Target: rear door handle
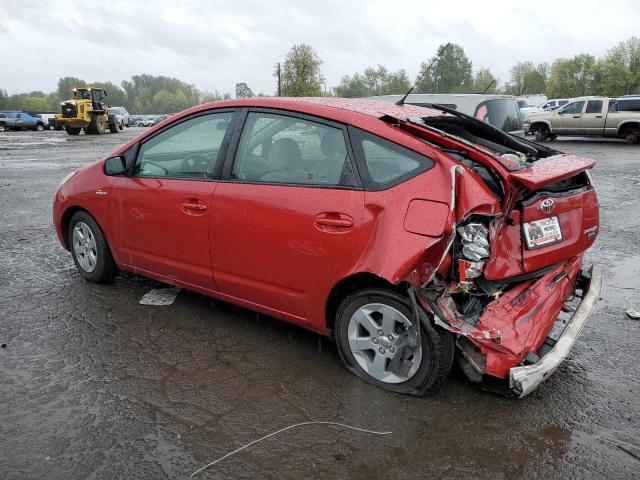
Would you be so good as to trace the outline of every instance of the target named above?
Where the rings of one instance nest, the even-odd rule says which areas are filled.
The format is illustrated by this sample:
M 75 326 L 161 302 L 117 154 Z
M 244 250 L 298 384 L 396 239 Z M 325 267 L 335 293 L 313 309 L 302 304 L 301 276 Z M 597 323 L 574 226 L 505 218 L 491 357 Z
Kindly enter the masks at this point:
M 603 118 L 603 116 L 601 115 L 596 115 L 595 118 Z
M 348 215 L 336 212 L 328 212 L 320 214 L 315 217 L 315 225 L 319 230 L 329 232 L 336 232 L 348 230 L 353 226 L 353 219 Z
M 573 118 L 578 118 L 582 117 L 579 115 L 575 115 L 577 116 L 573 116 Z

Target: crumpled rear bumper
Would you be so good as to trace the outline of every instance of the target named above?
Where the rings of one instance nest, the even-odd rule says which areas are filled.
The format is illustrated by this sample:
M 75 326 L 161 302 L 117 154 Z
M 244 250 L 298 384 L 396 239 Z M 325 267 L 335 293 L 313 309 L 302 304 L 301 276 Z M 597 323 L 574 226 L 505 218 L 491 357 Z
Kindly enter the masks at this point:
M 510 368 L 509 377 L 510 388 L 522 398 L 531 392 L 550 375 L 555 371 L 558 366 L 565 358 L 573 346 L 577 338 L 599 300 L 602 280 L 602 269 L 598 266 L 591 266 L 590 274 L 581 277 L 583 294 L 582 300 L 566 327 L 551 350 L 547 353 L 534 364 Z

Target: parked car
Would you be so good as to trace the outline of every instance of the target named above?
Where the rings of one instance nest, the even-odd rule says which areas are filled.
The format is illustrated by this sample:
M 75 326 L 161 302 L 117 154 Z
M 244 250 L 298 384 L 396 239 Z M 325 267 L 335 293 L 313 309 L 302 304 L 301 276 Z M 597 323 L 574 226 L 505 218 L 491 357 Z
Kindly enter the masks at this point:
M 117 123 L 120 130 L 123 130 L 125 127 L 130 128 L 130 116 L 128 111 L 123 107 L 109 107 L 110 113 L 115 114 L 117 119 Z
M 52 129 L 55 127 L 53 126 L 54 122 L 56 113 L 54 112 L 49 112 L 47 113 L 39 113 L 35 115 L 34 116 L 40 120 L 42 122 L 45 129 Z
M 637 143 L 640 135 L 640 97 L 605 98 L 596 96 L 579 98 L 553 111 L 532 115 L 526 119 L 525 129 L 535 134 L 537 140 L 541 141 L 554 138 L 559 135 L 576 135 L 623 138 L 630 144 Z
M 152 124 L 152 126 L 158 124 L 171 116 L 171 114 L 164 114 L 155 118 Z
M 154 124 L 155 120 L 158 117 L 149 115 L 144 117 L 140 118 L 137 123 L 137 126 L 148 127 L 152 126 Z
M 45 126 L 42 120 L 32 116 L 25 112 L 17 111 L 4 111 L 0 113 L 0 131 L 15 130 L 23 130 L 27 129 L 39 131 L 44 130 Z
M 420 106 L 436 104 L 451 108 L 480 119 L 489 123 L 506 132 L 519 136 L 524 136 L 524 131 L 522 125 L 522 120 L 517 103 L 514 97 L 507 95 L 461 94 L 411 94 L 404 103 Z M 390 102 L 397 102 L 405 95 L 387 95 L 385 96 L 369 97 L 369 99 Z
M 574 99 L 565 98 L 563 99 L 553 99 L 549 100 L 541 105 L 540 108 L 541 108 L 546 111 L 550 111 L 554 110 L 571 102 Z
M 529 115 L 535 113 L 539 113 L 545 111 L 544 109 L 538 106 L 530 106 L 527 104 L 525 100 L 517 100 L 518 107 L 521 113 L 523 118 L 525 118 Z
M 333 338 L 347 370 L 373 384 L 398 393 L 423 394 L 446 377 L 455 359 L 473 383 L 489 377 L 508 379 L 510 390 L 523 397 L 549 376 L 566 356 L 600 296 L 601 269 L 583 270 L 583 252 L 593 244 L 599 229 L 598 199 L 587 172 L 596 162 L 560 152 L 508 134 L 472 116 L 442 107 L 426 108 L 365 100 L 323 97 L 314 99 L 256 98 L 216 102 L 193 107 L 152 128 L 104 158 L 67 176 L 54 196 L 53 219 L 60 243 L 70 251 L 80 275 L 90 282 L 109 281 L 121 270 L 134 272 L 267 314 Z M 562 313 L 572 306 L 574 315 Z

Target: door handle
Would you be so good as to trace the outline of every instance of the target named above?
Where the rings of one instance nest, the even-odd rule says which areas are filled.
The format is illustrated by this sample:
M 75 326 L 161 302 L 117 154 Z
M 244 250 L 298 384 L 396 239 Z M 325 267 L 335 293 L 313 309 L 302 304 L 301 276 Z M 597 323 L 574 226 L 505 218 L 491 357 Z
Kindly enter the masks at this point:
M 578 118 L 582 117 L 579 115 L 575 115 L 577 116 L 573 116 L 573 118 Z
M 595 118 L 603 118 L 603 116 L 601 115 L 596 115 Z
M 329 232 L 343 232 L 353 227 L 353 219 L 348 215 L 336 212 L 321 213 L 315 217 L 315 225 L 319 230 Z
M 181 203 L 180 207 L 183 212 L 189 215 L 196 215 L 204 212 L 207 208 L 206 204 L 200 201 L 193 199 L 195 200 L 188 200 Z

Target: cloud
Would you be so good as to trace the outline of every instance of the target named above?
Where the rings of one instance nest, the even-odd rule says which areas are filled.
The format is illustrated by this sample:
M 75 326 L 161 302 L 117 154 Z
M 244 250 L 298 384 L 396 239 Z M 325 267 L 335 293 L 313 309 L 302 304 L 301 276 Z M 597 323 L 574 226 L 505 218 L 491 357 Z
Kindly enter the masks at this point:
M 404 68 L 414 77 L 421 63 L 433 55 L 439 45 L 451 40 L 462 45 L 476 68 L 487 67 L 504 82 L 508 79 L 510 67 L 518 61 L 551 62 L 555 58 L 584 52 L 601 55 L 618 42 L 634 35 L 640 22 L 640 5 L 630 0 L 599 2 L 588 0 L 565 2 L 540 0 L 536 3 L 457 1 L 399 1 L 377 0 L 305 2 L 286 0 L 267 2 L 254 0 L 222 1 L 174 1 L 158 0 L 146 3 L 114 0 L 106 4 L 85 4 L 67 0 L 48 2 L 28 0 L 5 0 L 0 3 L 0 87 L 12 92 L 35 90 L 52 91 L 59 77 L 70 75 L 92 80 L 108 80 L 117 83 L 139 73 L 174 76 L 206 90 L 233 91 L 236 82 L 244 81 L 256 92 L 274 93 L 273 67 L 295 43 L 311 44 L 324 62 L 323 69 L 329 88 L 336 85 L 342 75 L 360 71 L 370 65 L 383 64 L 393 70 Z M 616 21 L 602 21 L 612 16 Z

